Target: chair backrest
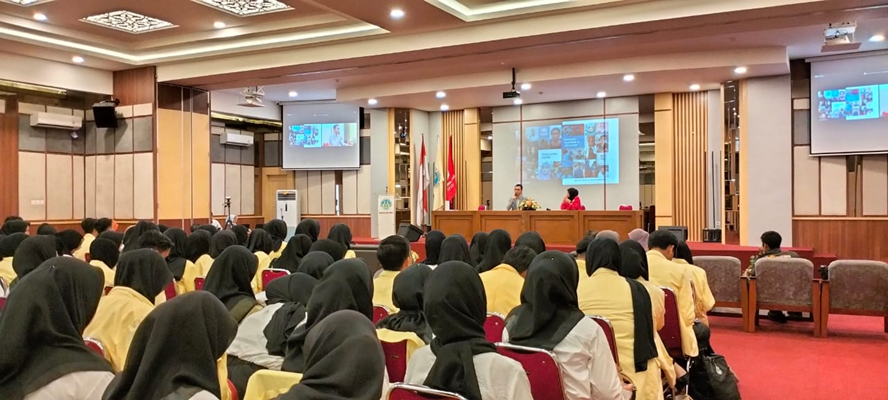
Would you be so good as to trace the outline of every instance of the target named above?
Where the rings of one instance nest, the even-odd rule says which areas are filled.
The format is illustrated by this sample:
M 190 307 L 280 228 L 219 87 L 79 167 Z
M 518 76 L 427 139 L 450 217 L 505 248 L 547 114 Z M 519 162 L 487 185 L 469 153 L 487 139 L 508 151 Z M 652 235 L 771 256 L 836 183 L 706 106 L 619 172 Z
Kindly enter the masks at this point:
M 91 254 L 87 252 L 87 253 L 84 254 L 84 261 L 88 263 L 91 261 Z
M 553 352 L 547 350 L 514 345 L 503 343 L 496 343 L 498 353 L 521 363 L 528 377 L 530 384 L 533 399 L 541 399 L 554 400 L 565 399 L 563 380 L 560 366 L 556 360 Z
M 597 323 L 604 333 L 614 360 L 617 365 L 620 365 L 618 349 L 616 341 L 615 333 L 612 324 L 609 319 L 602 316 L 590 315 L 588 317 Z
M 389 309 L 385 306 L 381 305 L 374 305 L 373 316 L 373 323 L 374 325 L 381 320 L 385 318 L 391 314 Z
M 8 292 L 8 284 L 1 276 L 0 278 L 0 296 L 5 297 Z
M 430 399 L 439 400 L 468 400 L 459 394 L 432 389 L 421 385 L 413 385 L 401 383 L 391 385 L 386 395 L 386 399 L 391 400 L 426 400 Z
M 105 354 L 104 345 L 98 340 L 93 338 L 86 337 L 84 340 L 85 344 L 92 350 L 104 358 Z
M 107 295 L 113 288 L 112 286 L 105 286 L 103 291 L 103 295 Z
M 829 290 L 830 308 L 841 309 L 873 311 L 888 311 L 888 264 L 877 261 L 853 260 L 839 260 L 832 262 L 829 266 Z
M 238 393 L 236 387 L 233 382 L 229 379 L 228 381 L 227 379 L 228 386 L 230 393 L 230 399 L 233 400 L 239 400 Z
M 381 346 L 385 357 L 386 368 L 390 382 L 403 382 L 406 373 L 408 357 L 407 356 L 407 340 L 403 340 L 398 342 L 392 342 L 380 341 Z
M 776 257 L 774 258 L 762 258 L 756 261 L 755 268 L 757 303 L 764 304 L 775 304 L 801 306 L 812 306 L 812 298 L 813 265 L 811 261 L 798 258 Z
M 487 341 L 493 343 L 502 342 L 503 333 L 505 326 L 504 316 L 498 313 L 489 312 L 484 323 L 484 328 Z
M 741 261 L 735 257 L 723 256 L 696 256 L 694 259 L 694 265 L 701 268 L 706 271 L 708 283 L 716 302 L 740 302 L 741 297 L 738 283 L 741 275 Z
M 664 291 L 665 297 L 665 323 L 662 329 L 659 330 L 660 337 L 670 356 L 674 358 L 683 358 L 682 341 L 680 327 L 681 323 L 678 306 L 676 293 L 669 287 L 659 287 Z
M 194 280 L 194 284 L 195 290 L 202 290 L 205 281 L 205 277 L 196 277 Z
M 262 287 L 263 289 L 267 286 L 269 282 L 277 278 L 287 276 L 291 273 L 286 269 L 272 268 L 267 269 L 262 271 L 261 277 L 262 281 Z
M 164 290 L 166 300 L 170 300 L 176 297 L 177 295 L 176 287 L 176 283 L 174 279 Z

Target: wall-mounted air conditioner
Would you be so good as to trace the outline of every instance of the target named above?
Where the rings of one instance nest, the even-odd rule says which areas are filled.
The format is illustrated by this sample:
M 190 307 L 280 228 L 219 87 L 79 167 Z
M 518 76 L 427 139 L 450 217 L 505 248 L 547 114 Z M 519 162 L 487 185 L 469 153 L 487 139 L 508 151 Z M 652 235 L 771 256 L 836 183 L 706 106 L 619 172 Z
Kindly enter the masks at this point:
M 240 131 L 230 131 L 226 129 L 220 135 L 220 143 L 229 145 L 240 146 L 252 146 L 254 143 L 254 138 L 253 136 L 240 133 Z
M 30 125 L 33 127 L 43 128 L 60 129 L 75 131 L 81 129 L 83 122 L 82 118 L 69 115 L 41 112 L 37 112 L 30 115 Z

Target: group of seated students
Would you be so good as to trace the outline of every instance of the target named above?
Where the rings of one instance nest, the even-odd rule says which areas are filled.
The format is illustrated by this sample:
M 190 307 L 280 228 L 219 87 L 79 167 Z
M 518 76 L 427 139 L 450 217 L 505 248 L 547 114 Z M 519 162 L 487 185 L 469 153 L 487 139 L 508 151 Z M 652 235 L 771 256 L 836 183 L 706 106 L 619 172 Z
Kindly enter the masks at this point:
M 409 352 L 405 382 L 460 394 L 470 400 L 532 400 L 529 380 L 520 363 L 500 354 L 486 338 L 484 324 L 489 312 L 505 315 L 504 342 L 551 351 L 560 365 L 566 399 L 624 399 L 635 389 L 638 399 L 662 399 L 665 389 L 681 389 L 685 372 L 669 357 L 657 332 L 664 325 L 664 286 L 677 293 L 684 355 L 694 357 L 708 342 L 697 339 L 708 335 L 706 313 L 715 305 L 703 270 L 694 266 L 688 247 L 666 231 L 635 231 L 623 243 L 615 232 L 589 233 L 577 243 L 576 255 L 550 250 L 536 232 L 526 232 L 515 240 L 503 229 L 475 234 L 470 243 L 463 237 L 430 230 L 425 239 L 426 259 L 417 262 L 408 241 L 399 235 L 382 239 L 375 255 L 382 268 L 376 275 L 351 249 L 352 236 L 348 225 L 336 224 L 322 240 L 318 221 L 304 218 L 287 241 L 287 224 L 275 219 L 252 231 L 242 226 L 222 231 L 217 224 L 193 226 L 190 233 L 141 221 L 119 234 L 111 219 L 83 220 L 84 235 L 66 233 L 28 236 L 28 223 L 12 216 L 2 226 L 0 274 L 12 284 L 0 316 L 0 399 L 159 399 L 232 399 L 229 382 L 242 400 L 252 377 L 267 370 L 299 374 L 298 383 L 281 392 L 280 399 L 382 399 L 390 384 L 381 342 L 408 339 L 418 345 Z M 588 315 L 604 316 L 613 324 L 620 364 L 615 363 L 604 332 Z M 262 271 L 271 268 L 289 272 L 263 286 Z M 391 314 L 373 325 L 374 306 L 385 306 Z M 87 346 L 84 337 L 102 344 L 104 357 Z

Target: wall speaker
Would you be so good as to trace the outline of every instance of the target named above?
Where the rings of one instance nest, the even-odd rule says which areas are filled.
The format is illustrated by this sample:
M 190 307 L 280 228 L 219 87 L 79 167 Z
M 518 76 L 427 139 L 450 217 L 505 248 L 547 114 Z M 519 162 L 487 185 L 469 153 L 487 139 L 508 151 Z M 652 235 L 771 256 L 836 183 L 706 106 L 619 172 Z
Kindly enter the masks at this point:
M 422 230 L 418 227 L 409 223 L 401 223 L 398 230 L 397 234 L 406 238 L 411 242 L 417 242 L 423 234 Z

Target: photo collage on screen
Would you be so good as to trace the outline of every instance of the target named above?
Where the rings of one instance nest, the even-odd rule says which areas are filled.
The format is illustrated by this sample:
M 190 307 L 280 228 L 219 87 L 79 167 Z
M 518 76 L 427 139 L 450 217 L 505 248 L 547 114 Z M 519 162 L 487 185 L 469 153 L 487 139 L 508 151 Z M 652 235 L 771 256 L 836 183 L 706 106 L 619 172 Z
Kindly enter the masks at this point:
M 888 118 L 888 84 L 851 87 L 822 91 L 818 91 L 818 114 L 820 120 L 861 120 L 883 118 Z
M 603 183 L 618 183 L 618 144 L 619 132 L 617 119 L 598 119 L 581 121 L 565 121 L 559 124 L 525 127 L 523 167 L 524 180 L 559 181 L 564 185 L 577 185 Z
M 309 124 L 288 126 L 288 144 L 292 147 L 314 148 L 329 147 L 351 147 L 356 145 L 357 137 L 357 124 L 353 123 L 335 123 L 331 124 Z

